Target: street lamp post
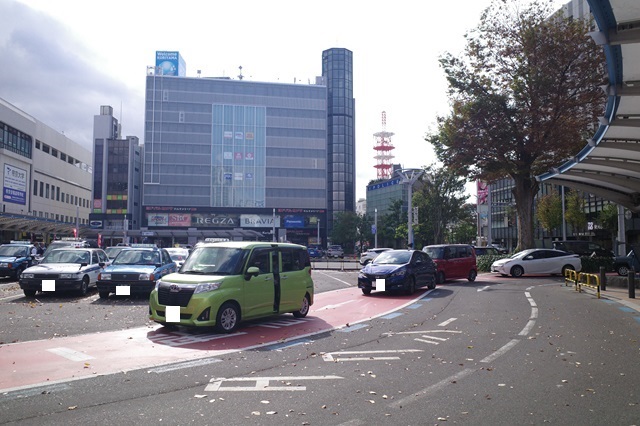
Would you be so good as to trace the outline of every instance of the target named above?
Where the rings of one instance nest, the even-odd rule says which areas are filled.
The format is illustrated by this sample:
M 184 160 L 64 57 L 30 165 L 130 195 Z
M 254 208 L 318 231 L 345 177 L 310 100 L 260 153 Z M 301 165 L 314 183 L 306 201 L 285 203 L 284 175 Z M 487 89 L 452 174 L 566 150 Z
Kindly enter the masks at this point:
M 407 226 L 408 230 L 407 239 L 408 243 L 408 247 L 413 248 L 414 242 L 412 225 L 413 221 L 412 214 L 412 188 L 414 184 L 420 177 L 424 173 L 424 169 L 402 169 L 395 172 L 402 177 L 402 183 L 407 184 L 408 188 L 408 219 Z
M 377 216 L 377 208 L 375 208 L 374 211 L 374 231 L 375 229 L 374 238 L 374 248 L 377 248 L 378 242 L 378 235 Z

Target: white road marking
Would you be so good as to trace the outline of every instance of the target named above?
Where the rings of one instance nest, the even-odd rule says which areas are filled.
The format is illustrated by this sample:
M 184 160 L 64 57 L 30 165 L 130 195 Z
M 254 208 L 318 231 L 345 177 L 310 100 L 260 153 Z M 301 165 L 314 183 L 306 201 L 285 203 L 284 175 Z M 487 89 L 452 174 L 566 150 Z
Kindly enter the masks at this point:
M 446 326 L 452 322 L 458 319 L 456 318 L 451 318 L 437 325 L 442 327 Z
M 425 398 L 448 385 L 461 379 L 477 371 L 473 369 L 464 369 L 458 373 L 443 380 L 435 384 L 404 398 L 397 400 L 389 405 L 394 408 L 400 408 L 424 398 Z
M 485 290 L 489 288 L 489 286 L 485 286 L 481 288 L 479 288 L 478 287 L 477 292 L 480 292 Z
M 344 284 L 350 287 L 357 285 L 357 281 L 355 284 L 348 282 L 344 281 L 333 276 L 323 272 L 319 272 L 319 270 L 317 269 L 313 269 L 314 273 L 318 273 L 330 278 L 331 278 Z M 357 273 L 357 270 L 353 270 L 356 271 Z
M 85 361 L 95 358 L 91 356 L 68 348 L 60 347 L 58 348 L 47 349 L 47 351 L 52 353 L 63 357 L 72 361 Z
M 344 377 L 328 375 L 329 376 L 287 376 L 265 377 L 220 378 L 214 378 L 210 380 L 210 384 L 204 390 L 213 392 L 218 391 L 301 391 L 306 390 L 306 386 L 294 385 L 287 382 L 303 380 L 322 380 L 341 379 Z M 221 386 L 225 382 L 255 382 L 254 386 Z M 271 381 L 285 382 L 283 386 L 270 386 Z
M 202 359 L 191 361 L 184 362 L 173 364 L 151 369 L 146 372 L 151 373 L 155 373 L 159 374 L 162 373 L 186 368 L 197 367 L 211 364 L 223 361 L 222 360 L 213 358 L 208 359 Z
M 353 300 L 348 300 L 343 302 L 331 305 L 328 305 L 318 309 L 314 310 L 315 311 L 320 311 L 329 309 L 333 309 L 347 304 L 350 303 L 354 302 L 355 300 L 351 299 Z
M 397 335 L 404 334 L 415 334 L 436 333 L 451 333 L 458 334 L 462 333 L 462 331 L 454 330 L 426 330 L 422 331 L 409 331 L 393 333 L 384 333 L 390 335 L 399 334 Z
M 427 343 L 438 345 L 440 343 L 438 342 L 443 342 L 448 340 L 448 338 L 441 338 L 433 336 L 423 335 L 422 338 L 424 338 L 424 339 L 416 338 L 414 340 L 422 342 Z M 430 339 L 431 340 L 423 340 L 425 339 Z
M 493 361 L 505 353 L 513 347 L 518 343 L 521 341 L 517 339 L 513 339 L 501 348 L 496 351 L 492 354 L 486 357 L 479 362 L 485 363 L 489 363 Z
M 408 349 L 406 350 L 386 350 L 364 351 L 348 351 L 332 352 L 323 354 L 323 360 L 328 362 L 353 361 L 369 361 L 392 360 L 401 359 L 397 356 L 372 356 L 369 354 L 386 354 L 422 352 L 422 350 L 416 349 Z M 336 356 L 343 355 L 359 355 L 361 356 L 334 357 L 335 354 Z

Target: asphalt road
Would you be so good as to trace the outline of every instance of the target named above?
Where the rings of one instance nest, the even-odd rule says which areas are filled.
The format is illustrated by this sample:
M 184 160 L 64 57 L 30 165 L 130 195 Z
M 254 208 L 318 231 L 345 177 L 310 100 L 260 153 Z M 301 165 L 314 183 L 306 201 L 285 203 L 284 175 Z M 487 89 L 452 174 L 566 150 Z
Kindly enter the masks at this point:
M 0 423 L 85 425 L 118 424 L 337 425 L 534 424 L 627 425 L 640 424 L 639 359 L 640 314 L 627 306 L 564 286 L 560 277 L 525 277 L 517 279 L 481 274 L 476 282 L 454 281 L 422 294 L 414 303 L 356 324 L 286 342 L 252 348 L 200 360 L 15 390 L 0 395 Z M 148 326 L 146 299 L 114 298 L 102 302 L 94 292 L 84 298 L 72 295 L 49 295 L 28 301 L 9 283 L 0 281 L 1 342 L 10 343 Z M 313 270 L 313 278 L 319 293 L 355 286 L 357 272 Z M 360 300 L 395 296 L 374 292 L 371 296 L 357 295 Z

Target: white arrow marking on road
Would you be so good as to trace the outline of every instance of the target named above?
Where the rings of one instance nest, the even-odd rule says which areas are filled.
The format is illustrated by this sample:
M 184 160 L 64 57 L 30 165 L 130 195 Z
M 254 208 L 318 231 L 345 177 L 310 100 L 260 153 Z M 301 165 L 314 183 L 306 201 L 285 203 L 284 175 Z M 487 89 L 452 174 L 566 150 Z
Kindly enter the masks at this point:
M 275 381 L 286 382 L 302 380 L 318 380 L 341 379 L 344 377 L 328 375 L 330 376 L 287 376 L 265 377 L 230 378 L 214 378 L 210 380 L 210 384 L 205 389 L 205 391 L 301 391 L 306 390 L 306 386 L 292 385 L 289 383 L 285 383 L 285 386 L 270 386 L 269 381 Z M 222 382 L 255 382 L 255 386 L 228 386 L 222 387 Z
M 403 353 L 422 352 L 422 350 L 416 349 L 409 349 L 405 350 L 387 350 L 365 351 L 346 351 L 327 353 L 323 354 L 323 360 L 328 362 L 353 361 L 365 361 L 396 360 L 401 358 L 397 356 L 366 356 L 367 354 L 384 354 Z M 350 354 L 357 355 L 365 355 L 365 356 L 341 357 L 334 358 L 334 355 L 352 355 Z
M 336 308 L 352 302 L 355 300 L 347 300 L 349 301 L 342 302 L 337 304 L 329 305 L 323 307 L 316 310 L 316 311 L 320 311 L 330 309 Z
M 477 292 L 480 292 L 489 288 L 489 286 L 485 286 L 481 288 L 479 288 L 478 287 Z

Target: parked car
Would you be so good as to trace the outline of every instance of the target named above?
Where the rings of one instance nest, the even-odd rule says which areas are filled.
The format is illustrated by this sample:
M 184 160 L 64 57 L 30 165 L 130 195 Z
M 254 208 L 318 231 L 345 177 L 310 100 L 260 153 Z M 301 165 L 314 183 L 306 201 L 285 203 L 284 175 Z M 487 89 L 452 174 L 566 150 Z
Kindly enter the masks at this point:
M 130 247 L 124 247 L 113 262 L 100 273 L 97 282 L 97 286 L 100 298 L 108 298 L 111 292 L 117 294 L 117 288 L 121 286 L 129 287 L 124 294 L 148 294 L 154 289 L 157 280 L 164 276 L 177 271 L 176 265 L 167 250 L 158 248 L 153 245 L 134 245 Z
M 307 250 L 310 258 L 314 259 L 315 258 L 322 258 L 322 252 L 316 248 L 312 247 L 309 247 Z
M 341 245 L 333 245 L 329 246 L 326 253 L 328 258 L 333 258 L 331 257 L 340 258 L 344 258 L 344 251 Z
M 475 246 L 474 249 L 476 256 L 485 256 L 483 255 L 499 256 L 504 253 L 501 252 L 496 248 L 492 246 L 485 246 L 479 247 Z
M 171 324 L 189 326 L 213 326 L 220 332 L 229 333 L 235 330 L 241 321 L 289 312 L 298 318 L 305 317 L 314 301 L 314 285 L 311 275 L 311 265 L 306 247 L 298 244 L 262 242 L 231 242 L 201 243 L 192 252 L 179 272 L 168 275 L 158 280 L 150 296 L 150 319 L 164 325 Z
M 589 241 L 577 240 L 568 240 L 566 241 L 553 241 L 553 248 L 555 249 L 577 254 L 581 256 L 592 256 L 592 255 L 600 257 L 614 257 L 613 251 L 606 249 L 600 245 Z
M 614 262 L 614 270 L 621 276 L 627 276 L 630 270 L 633 269 L 637 272 L 640 272 L 640 246 L 633 246 L 626 256 L 619 256 L 615 257 Z
M 477 274 L 476 254 L 472 246 L 465 244 L 442 244 L 440 245 L 431 245 L 423 247 L 423 251 L 427 253 L 437 266 L 436 283 L 441 284 L 448 280 L 457 279 L 466 279 L 471 282 L 475 281 Z
M 508 258 L 498 260 L 494 262 L 491 267 L 491 272 L 495 272 L 505 276 L 521 277 L 526 274 L 560 274 L 564 275 L 567 268 L 580 272 L 582 268 L 582 264 L 579 255 L 558 250 L 552 249 L 528 249 L 514 254 Z
M 19 284 L 26 297 L 33 297 L 38 291 L 48 291 L 49 282 L 54 281 L 54 291 L 63 290 L 78 290 L 81 295 L 86 295 L 90 286 L 95 285 L 99 274 L 110 262 L 108 257 L 102 249 L 92 248 L 58 248 L 50 251 L 45 255 L 40 263 L 24 270 L 20 277 Z M 43 281 L 47 281 L 46 286 L 43 290 Z
M 190 253 L 189 249 L 182 247 L 170 247 L 166 249 L 170 256 L 172 261 L 176 264 L 178 270 L 182 265 Z
M 18 279 L 23 271 L 29 267 L 37 263 L 32 253 L 34 246 L 30 241 L 12 241 L 8 244 L 4 244 L 0 245 L 0 276 L 8 276 L 14 279 Z
M 391 248 L 372 248 L 362 253 L 359 262 L 361 265 L 365 265 L 373 260 L 381 253 L 385 251 L 392 250 Z
M 379 254 L 373 261 L 369 263 L 358 273 L 358 286 L 362 291 L 364 295 L 369 295 L 372 290 L 383 291 L 404 291 L 409 294 L 413 294 L 417 288 L 426 286 L 429 290 L 436 287 L 435 275 L 436 271 L 436 266 L 427 253 L 417 250 L 388 250 Z
M 64 247 L 71 248 L 98 248 L 97 240 L 85 240 L 73 238 L 62 238 L 64 239 L 56 240 L 52 241 L 47 247 L 43 254 L 43 257 L 47 255 L 51 251 L 55 249 Z
M 105 252 L 108 256 L 111 261 L 115 260 L 116 256 L 124 249 L 128 247 L 124 246 L 111 246 L 104 248 Z

